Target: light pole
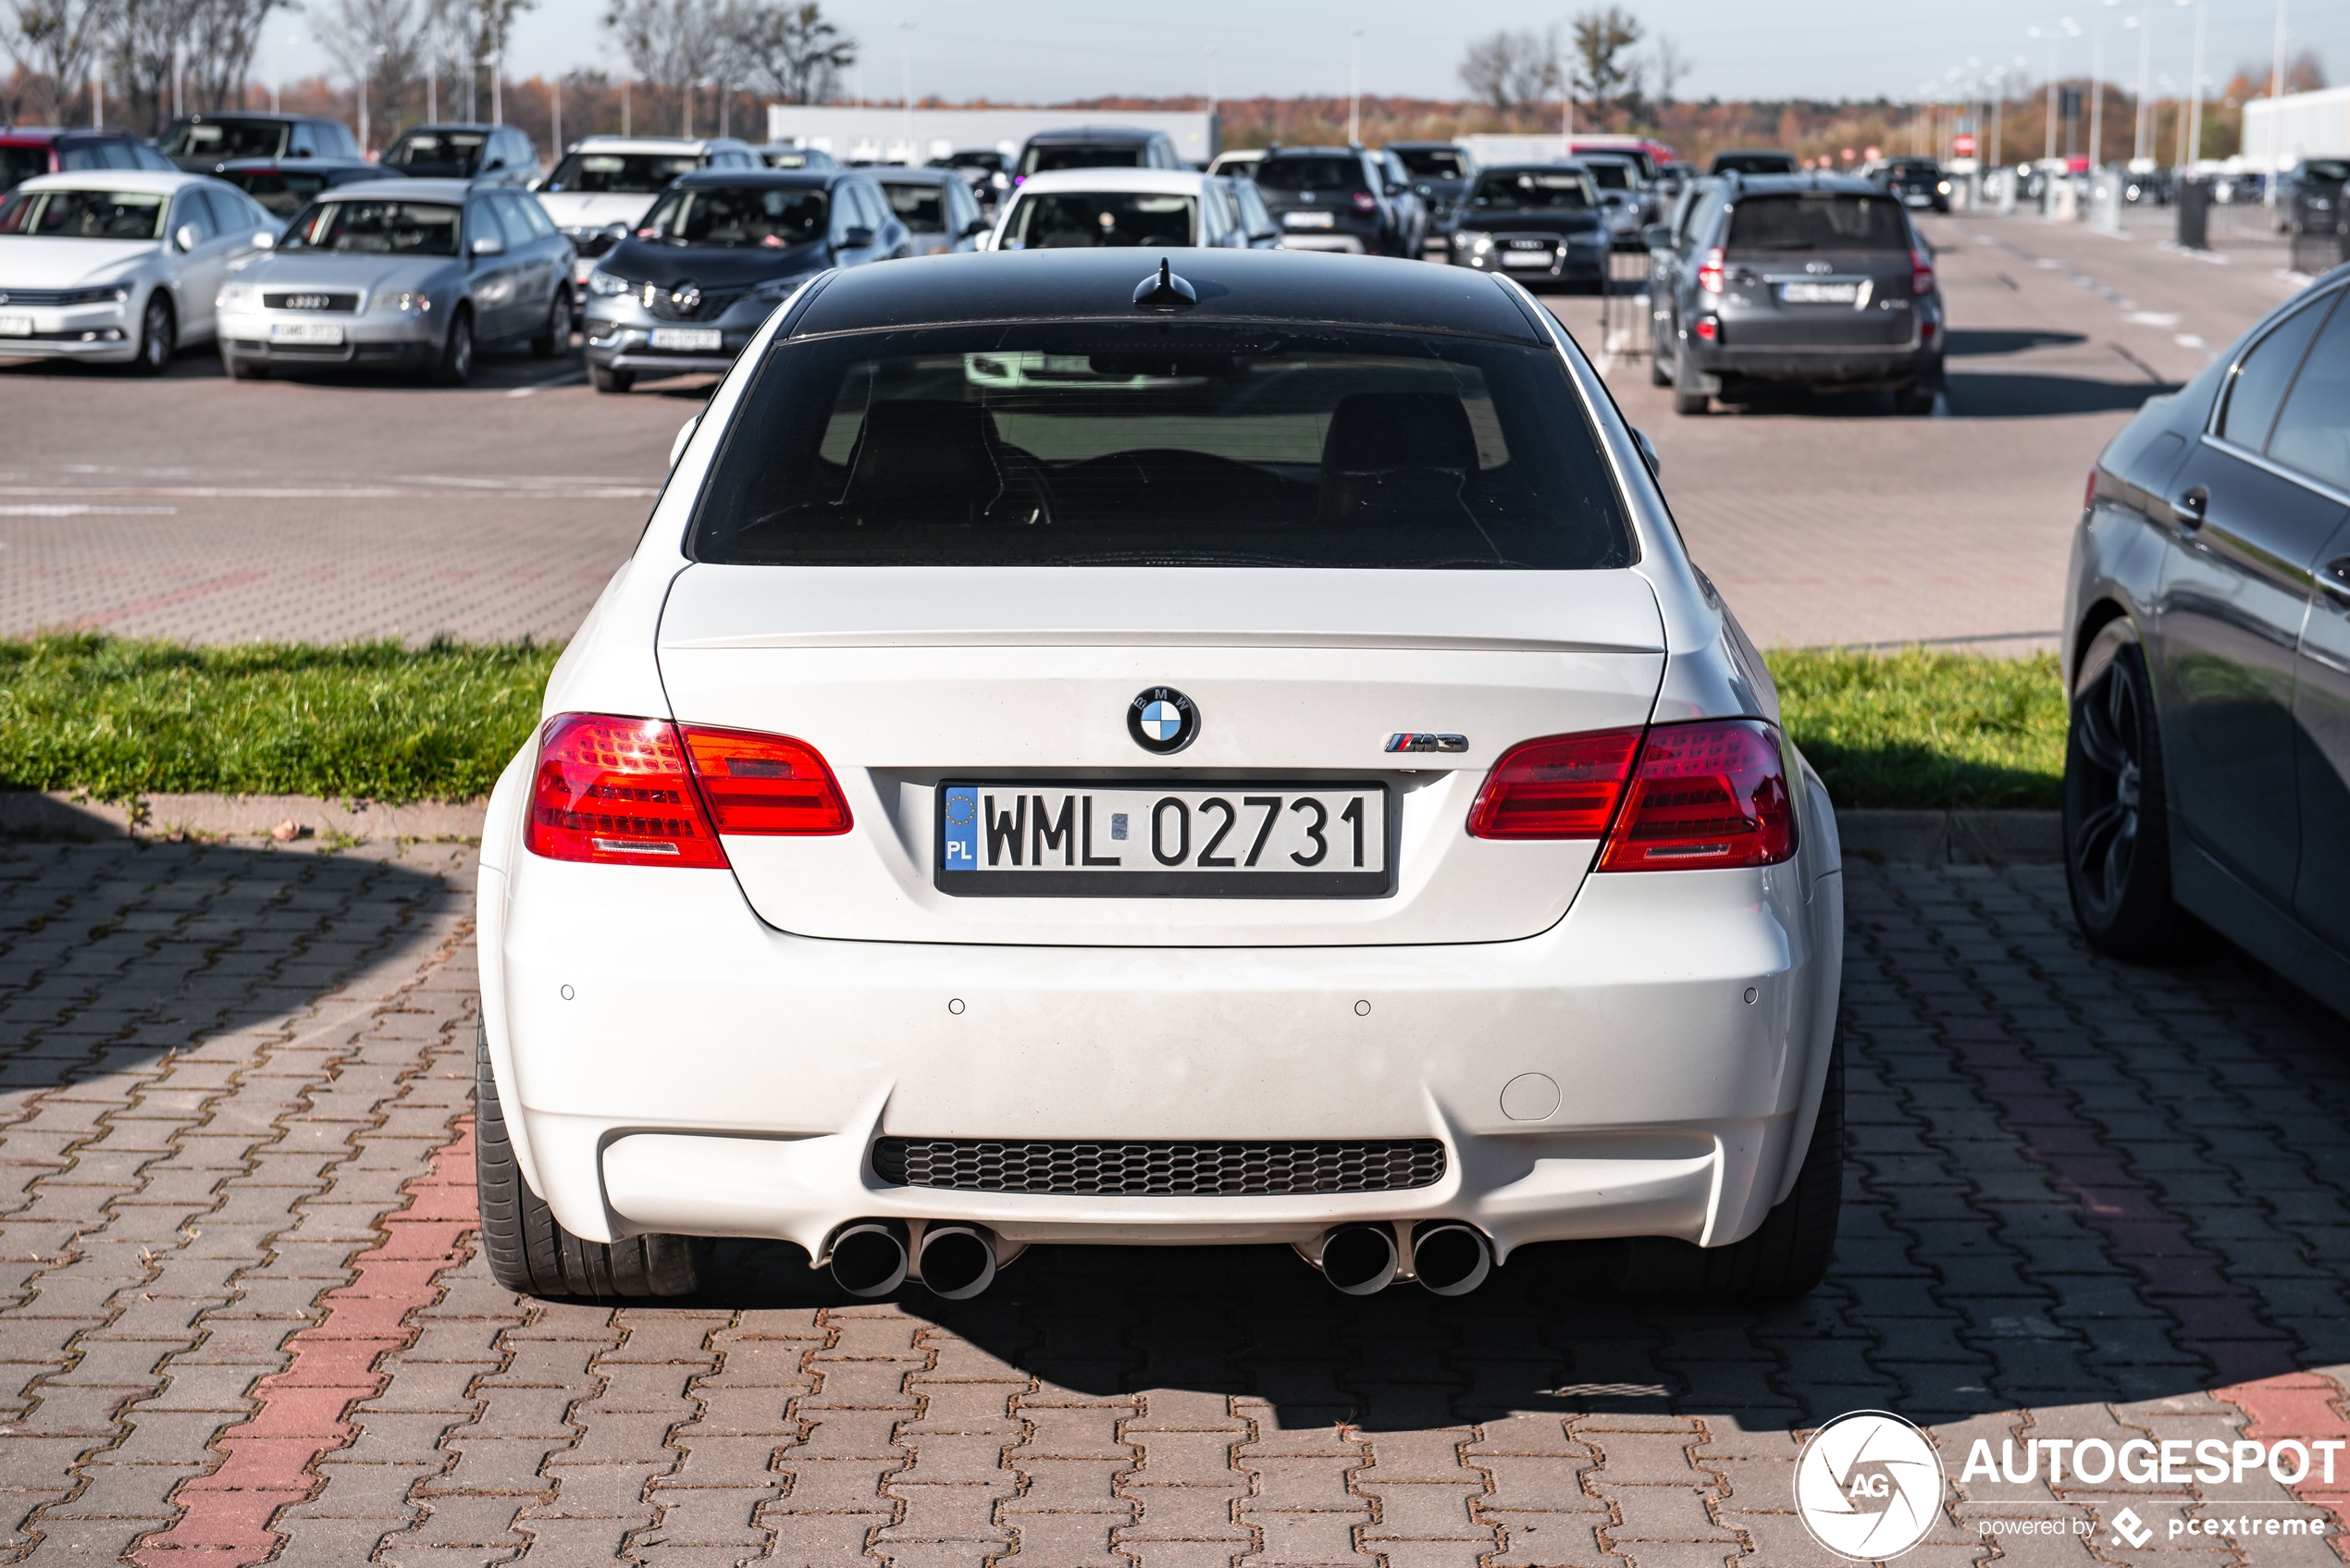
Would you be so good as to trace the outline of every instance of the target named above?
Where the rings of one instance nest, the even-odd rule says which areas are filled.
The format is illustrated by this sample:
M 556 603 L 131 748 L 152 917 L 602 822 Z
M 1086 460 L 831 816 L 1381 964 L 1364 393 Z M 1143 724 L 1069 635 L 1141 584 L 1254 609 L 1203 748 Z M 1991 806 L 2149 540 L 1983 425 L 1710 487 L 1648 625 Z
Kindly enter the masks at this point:
M 912 160 L 914 133 L 911 114 L 910 71 L 910 34 L 914 27 L 913 21 L 901 19 L 895 23 L 901 40 L 901 104 L 903 122 L 903 132 L 909 164 Z
M 2141 36 L 2141 43 L 2134 131 L 2133 163 L 2146 159 L 2152 133 L 2152 114 L 2148 99 L 2150 67 L 2151 20 L 2152 12 L 2150 5 L 2140 17 L 2128 19 L 2123 25 L 2138 29 Z
M 2195 21 L 2191 72 L 2188 86 L 2190 96 L 2187 135 L 2187 154 L 2182 163 L 2200 160 L 2201 129 L 2205 70 L 2206 9 L 2201 0 L 2183 0 L 2195 6 Z
M 491 85 L 492 124 L 502 125 L 502 98 L 501 94 L 502 61 L 502 36 L 501 36 L 491 53 Z
M 2287 0 L 2278 0 L 2275 24 L 2270 96 L 2271 105 L 2279 103 L 2285 93 L 2286 7 Z M 2278 144 L 2271 149 L 2270 160 L 2271 166 L 2265 182 L 2264 204 L 2273 208 L 2276 199 L 2278 177 L 2282 172 L 2282 139 L 2283 127 L 2282 119 L 2276 119 Z
M 1360 50 L 1362 32 L 1360 26 L 1351 28 L 1349 129 L 1349 146 L 1357 145 L 1360 142 L 1359 106 L 1360 86 Z
M 1207 104 L 1207 112 L 1212 120 L 1217 114 L 1218 102 L 1218 50 L 1211 46 L 1207 51 L 1209 76 L 1209 91 Z
M 2101 9 L 2096 18 L 2093 55 L 2089 152 L 2092 168 L 2102 168 L 2102 111 L 2104 86 L 2103 68 L 2103 39 L 2104 20 Z M 2104 6 L 2117 6 L 2120 0 L 2101 0 Z

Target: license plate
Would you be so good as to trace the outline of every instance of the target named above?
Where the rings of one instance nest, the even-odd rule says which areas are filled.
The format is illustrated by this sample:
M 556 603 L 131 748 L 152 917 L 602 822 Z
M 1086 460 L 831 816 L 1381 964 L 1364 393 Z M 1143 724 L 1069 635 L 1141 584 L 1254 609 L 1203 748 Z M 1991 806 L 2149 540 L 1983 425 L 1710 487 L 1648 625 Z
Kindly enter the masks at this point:
M 1288 228 L 1330 229 L 1333 227 L 1333 216 L 1326 212 L 1292 212 L 1284 216 L 1284 223 Z
M 1780 286 L 1780 299 L 1787 303 L 1837 304 L 1851 305 L 1858 300 L 1858 284 L 1849 282 L 1792 282 Z
M 722 346 L 723 338 L 721 330 L 716 328 L 693 328 L 656 327 L 651 331 L 650 343 L 654 349 L 679 351 L 716 351 Z
M 1552 253 L 1546 251 L 1532 252 L 1510 251 L 1503 253 L 1503 262 L 1506 266 L 1549 268 L 1553 263 Z
M 0 314 L 0 336 L 30 337 L 34 331 L 33 319 L 30 314 Z
M 302 322 L 274 322 L 270 324 L 269 335 L 271 341 L 292 344 L 339 345 L 344 341 L 343 327 L 334 324 Z
M 1092 781 L 1012 780 L 943 784 L 938 792 L 934 886 L 949 895 L 992 896 L 1345 897 L 1384 895 L 1392 890 L 1389 796 L 1383 784 L 1126 784 Z

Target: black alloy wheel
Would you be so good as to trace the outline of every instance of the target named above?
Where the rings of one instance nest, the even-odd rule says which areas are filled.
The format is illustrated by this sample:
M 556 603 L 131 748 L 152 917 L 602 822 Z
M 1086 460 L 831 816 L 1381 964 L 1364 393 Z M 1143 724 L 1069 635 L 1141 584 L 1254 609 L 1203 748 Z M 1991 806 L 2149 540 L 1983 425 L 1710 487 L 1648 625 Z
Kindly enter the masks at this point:
M 2158 723 L 2143 654 L 2122 621 L 2103 632 L 2083 661 L 2089 672 L 2073 698 L 2068 735 L 2063 787 L 2063 832 L 2068 887 L 2077 921 L 2090 945 L 2114 957 L 2149 960 L 2176 954 L 2194 926 L 2171 896 L 2167 811 Z
M 137 373 L 145 376 L 160 375 L 167 368 L 176 348 L 176 319 L 168 294 L 158 287 L 150 295 L 142 311 L 141 330 L 134 367 Z

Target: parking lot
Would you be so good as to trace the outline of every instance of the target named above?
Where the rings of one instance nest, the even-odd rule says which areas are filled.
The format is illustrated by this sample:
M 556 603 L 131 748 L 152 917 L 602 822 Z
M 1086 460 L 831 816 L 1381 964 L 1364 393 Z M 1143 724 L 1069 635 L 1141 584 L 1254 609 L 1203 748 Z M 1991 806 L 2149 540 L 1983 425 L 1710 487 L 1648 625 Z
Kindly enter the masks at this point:
M 1843 1411 L 1891 1409 L 1932 1428 L 1960 1502 L 1907 1562 L 2338 1563 L 2350 1447 L 2288 1483 L 2228 1446 L 2224 1479 L 2052 1479 L 2039 1444 L 2350 1443 L 2350 1166 L 2343 1026 L 2226 946 L 2170 971 L 2113 964 L 2082 946 L 2056 867 L 1849 866 L 1844 1019 L 1852 1145 L 1836 1266 L 1808 1299 L 1769 1310 L 1653 1307 L 1594 1289 L 1595 1258 L 1569 1246 L 1521 1252 L 1475 1295 L 1340 1297 L 1285 1249 L 1034 1248 L 982 1300 L 851 1302 L 785 1246 L 730 1242 L 699 1297 L 629 1308 L 521 1299 L 494 1285 L 473 1243 L 474 850 L 463 843 L 255 844 L 0 844 L 0 1167 L 7 1178 L 0 1549 L 9 1562 L 887 1563 L 901 1568 L 1365 1564 L 1519 1568 L 1825 1563 L 1792 1505 L 1800 1436 Z M 153 381 L 25 365 L 0 368 L 18 437 L 0 474 L 0 635 L 63 625 L 190 640 L 568 636 L 636 537 L 703 379 L 599 397 L 575 363 L 494 356 L 464 391 L 365 379 L 231 385 L 204 353 Z M 2025 218 L 1929 219 L 1953 324 L 1949 391 L 1933 418 L 1896 418 L 1881 398 L 1786 399 L 1678 420 L 1639 358 L 1607 354 L 1614 393 L 1662 451 L 1667 492 L 1696 553 L 1764 646 L 1928 640 L 2010 651 L 2051 644 L 2082 475 L 2109 433 L 2296 287 L 2265 260 L 2221 265 Z M 1595 353 L 1598 302 L 1564 295 L 1552 305 Z

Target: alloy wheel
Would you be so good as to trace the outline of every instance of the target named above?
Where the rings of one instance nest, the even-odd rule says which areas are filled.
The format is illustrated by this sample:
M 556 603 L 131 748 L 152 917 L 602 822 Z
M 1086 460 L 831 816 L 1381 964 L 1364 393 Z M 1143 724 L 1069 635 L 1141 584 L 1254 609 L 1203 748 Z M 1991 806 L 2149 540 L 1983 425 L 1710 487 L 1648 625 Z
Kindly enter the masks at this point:
M 2083 794 L 2068 850 L 2081 889 L 2099 910 L 2111 913 L 2125 896 L 2138 853 L 2146 727 L 2140 689 L 2117 661 L 2077 703 L 2074 719 L 2083 770 L 2079 782 Z
M 168 302 L 158 294 L 150 299 L 143 311 L 139 352 L 144 368 L 150 372 L 159 372 L 167 366 L 173 352 L 173 319 Z

